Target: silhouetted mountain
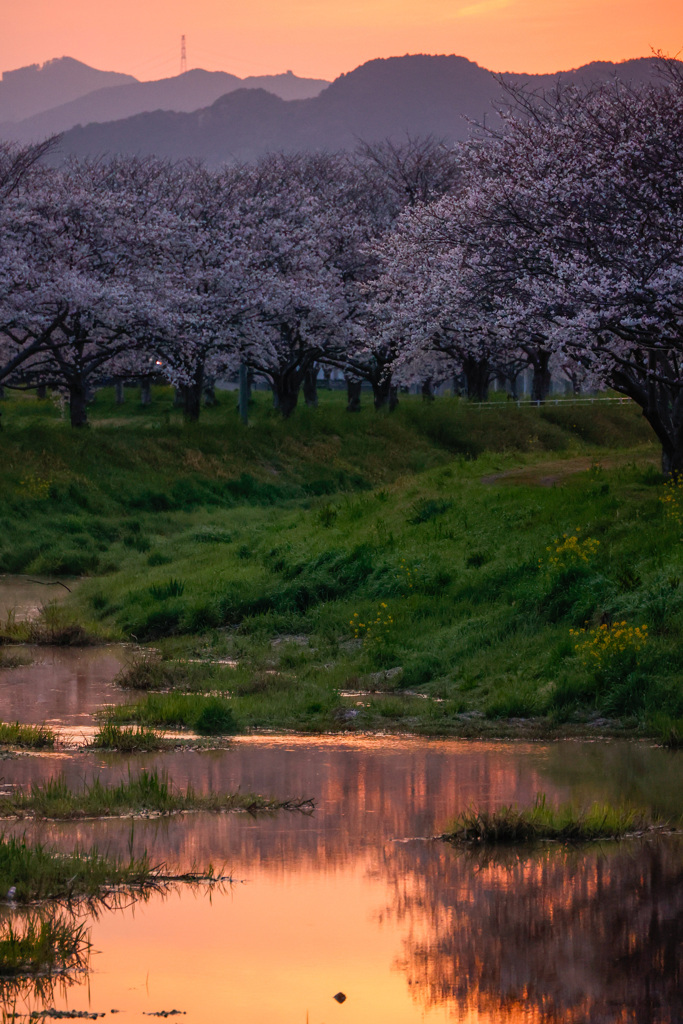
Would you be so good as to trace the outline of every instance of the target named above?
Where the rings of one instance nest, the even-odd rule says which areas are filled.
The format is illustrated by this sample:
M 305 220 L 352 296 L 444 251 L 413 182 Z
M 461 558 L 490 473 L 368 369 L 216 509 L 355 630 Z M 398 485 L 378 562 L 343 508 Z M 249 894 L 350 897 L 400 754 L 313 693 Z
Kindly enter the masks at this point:
M 614 64 L 601 63 L 554 75 L 496 75 L 461 57 L 416 55 L 372 61 L 339 78 L 313 99 L 284 101 L 261 90 L 240 89 L 223 96 L 207 108 L 190 113 L 153 112 L 110 123 L 74 128 L 63 136 L 60 154 L 91 155 L 109 153 L 155 154 L 171 158 L 196 157 L 214 165 L 227 160 L 247 160 L 269 151 L 353 148 L 359 139 L 374 141 L 388 137 L 431 134 L 452 141 L 465 138 L 470 130 L 469 121 L 495 117 L 494 105 L 506 102 L 502 82 L 524 82 L 533 88 L 546 89 L 559 80 L 587 84 L 615 77 L 634 83 L 650 80 L 656 72 L 656 61 L 645 59 Z
M 41 139 L 52 134 L 65 131 L 75 126 L 114 121 L 147 112 L 162 110 L 181 112 L 191 112 L 210 105 L 219 97 L 240 88 L 262 88 L 285 100 L 311 98 L 318 95 L 329 83 L 323 80 L 299 78 L 290 72 L 284 74 L 243 78 L 224 72 L 210 72 L 200 69 L 194 69 L 181 75 L 153 82 L 137 82 L 100 89 L 49 109 L 17 123 L 0 125 L 0 132 L 6 137 L 25 142 Z
M 0 123 L 17 121 L 30 117 L 55 105 L 55 102 L 65 103 L 102 88 L 137 82 L 134 77 L 116 72 L 99 71 L 69 57 L 63 57 L 51 60 L 42 65 L 36 64 L 3 73 L 0 83 Z

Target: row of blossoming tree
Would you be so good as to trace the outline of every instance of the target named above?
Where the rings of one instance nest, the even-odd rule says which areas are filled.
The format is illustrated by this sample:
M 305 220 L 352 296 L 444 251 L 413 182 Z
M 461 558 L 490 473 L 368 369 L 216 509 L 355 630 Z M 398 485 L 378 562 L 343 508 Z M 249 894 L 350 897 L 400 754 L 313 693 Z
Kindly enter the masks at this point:
M 583 91 L 568 87 L 543 96 L 517 91 L 491 131 L 475 130 L 470 141 L 454 150 L 432 139 L 362 146 L 356 154 L 274 155 L 250 165 L 209 170 L 200 165 L 131 158 L 77 162 L 56 169 L 42 159 L 46 147 L 0 146 L 0 383 L 16 389 L 50 385 L 68 396 L 72 425 L 85 424 L 87 393 L 102 382 L 163 375 L 179 388 L 188 417 L 197 418 L 206 377 L 234 374 L 240 364 L 269 383 L 283 416 L 293 412 L 301 389 L 311 395 L 320 366 L 344 371 L 351 409 L 358 407 L 360 382 L 371 383 L 377 407 L 395 404 L 397 385 L 419 381 L 427 391 L 433 383 L 461 374 L 470 396 L 483 398 L 494 374 L 513 377 L 524 367 L 533 367 L 533 397 L 546 395 L 551 364 L 560 365 L 569 377 L 612 388 L 637 402 L 662 443 L 664 472 L 683 472 L 683 74 L 675 61 L 661 60 L 661 82 L 636 91 L 616 82 Z

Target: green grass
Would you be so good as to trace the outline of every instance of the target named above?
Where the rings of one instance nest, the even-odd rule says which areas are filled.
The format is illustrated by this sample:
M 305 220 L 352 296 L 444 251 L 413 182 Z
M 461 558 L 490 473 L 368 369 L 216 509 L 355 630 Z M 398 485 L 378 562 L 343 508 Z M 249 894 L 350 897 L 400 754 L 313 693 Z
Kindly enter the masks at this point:
M 26 644 L 60 646 L 83 646 L 97 641 L 98 637 L 96 628 L 87 629 L 82 625 L 73 611 L 65 608 L 53 601 L 43 605 L 36 619 L 17 621 L 13 614 L 8 615 L 4 623 L 0 621 L 0 644 Z M 16 667 L 22 662 L 17 662 L 13 665 L 7 661 L 2 661 L 0 667 Z
M 9 669 L 21 667 L 30 664 L 32 659 L 28 657 L 20 650 L 15 650 L 4 648 L 0 646 L 0 669 Z
M 172 694 L 150 694 L 139 702 L 106 709 L 102 714 L 104 724 L 138 723 L 142 726 L 169 728 L 186 728 L 204 735 L 223 735 L 235 733 L 237 729 L 232 706 L 226 699 L 219 696 L 207 696 L 199 694 L 170 693 Z
M 547 803 L 545 795 L 540 794 L 531 808 L 519 808 L 515 806 L 505 806 L 495 811 L 484 811 L 471 808 L 459 815 L 442 836 L 447 841 L 460 844 L 527 844 L 542 841 L 554 841 L 571 843 L 596 841 L 602 839 L 620 839 L 628 835 L 641 834 L 663 825 L 635 810 L 595 804 L 581 811 L 568 803 L 555 809 Z
M 55 738 L 54 732 L 49 727 L 42 725 L 38 726 L 26 725 L 18 723 L 6 723 L 0 722 L 0 745 L 5 745 L 36 749 L 54 748 Z
M 98 729 L 90 745 L 97 749 L 115 750 L 126 753 L 154 751 L 170 749 L 173 743 L 153 730 L 141 727 L 130 729 L 122 728 L 111 722 L 104 722 Z
M 87 851 L 76 850 L 67 854 L 58 853 L 41 844 L 30 845 L 25 839 L 11 836 L 0 836 L 0 892 L 7 894 L 12 887 L 15 891 L 14 900 L 20 904 L 50 900 L 67 900 L 99 897 L 103 891 L 123 886 L 138 889 L 155 885 L 155 873 L 146 856 L 124 860 L 100 853 L 95 849 Z
M 156 771 L 142 772 L 136 777 L 112 786 L 106 786 L 97 778 L 79 791 L 72 790 L 63 777 L 34 784 L 28 789 L 0 797 L 0 816 L 31 817 L 46 819 L 70 820 L 83 818 L 117 816 L 135 813 L 151 812 L 163 814 L 178 813 L 191 810 L 220 811 L 242 810 L 251 812 L 298 808 L 313 806 L 309 800 L 277 800 L 251 793 L 197 793 L 191 785 L 184 790 L 174 787 L 165 775 L 161 775 Z
M 218 665 L 203 664 L 196 662 L 160 660 L 152 657 L 139 657 L 127 666 L 117 675 L 115 682 L 124 689 L 152 691 L 179 690 L 204 693 L 216 690 L 229 690 L 235 678 L 233 672 Z
M 679 528 L 665 513 L 657 447 L 637 409 L 627 405 L 475 408 L 459 400 L 441 399 L 429 405 L 406 396 L 393 416 L 345 413 L 341 394 L 322 395 L 319 411 L 303 409 L 283 423 L 259 393 L 249 428 L 238 423 L 234 395 L 225 395 L 197 426 L 183 424 L 167 391 L 158 389 L 150 411 L 139 408 L 131 392 L 121 410 L 106 391 L 92 405 L 92 430 L 74 434 L 45 403 L 16 398 L 3 405 L 0 571 L 86 574 L 60 613 L 64 632 L 154 643 L 163 659 L 132 667 L 119 682 L 148 691 L 146 699 L 112 713 L 114 723 L 199 730 L 201 713 L 206 734 L 261 728 L 328 730 L 396 729 L 430 734 L 530 734 L 590 731 L 659 735 L 654 716 L 683 717 L 683 552 Z M 581 663 L 569 631 L 611 620 L 648 625 L 650 640 L 637 655 L 622 652 L 599 665 Z M 577 527 L 600 545 L 588 562 L 553 566 L 546 548 Z M 343 690 L 364 691 L 355 699 L 339 696 Z M 238 663 L 237 669 L 215 664 L 228 658 Z
M 87 962 L 91 946 L 86 924 L 63 914 L 46 916 L 33 912 L 27 917 L 5 920 L 0 928 L 0 985 L 4 985 L 9 981 L 30 977 L 43 977 L 47 975 L 63 975 L 83 968 Z

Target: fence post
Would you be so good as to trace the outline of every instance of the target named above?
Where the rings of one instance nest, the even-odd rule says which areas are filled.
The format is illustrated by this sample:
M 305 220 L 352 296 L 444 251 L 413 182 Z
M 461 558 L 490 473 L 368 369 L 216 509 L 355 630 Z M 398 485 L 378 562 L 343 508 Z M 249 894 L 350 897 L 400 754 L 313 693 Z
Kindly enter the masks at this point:
M 241 363 L 239 369 L 239 414 L 242 421 L 246 426 L 248 423 L 248 403 L 249 399 L 248 376 L 247 364 Z

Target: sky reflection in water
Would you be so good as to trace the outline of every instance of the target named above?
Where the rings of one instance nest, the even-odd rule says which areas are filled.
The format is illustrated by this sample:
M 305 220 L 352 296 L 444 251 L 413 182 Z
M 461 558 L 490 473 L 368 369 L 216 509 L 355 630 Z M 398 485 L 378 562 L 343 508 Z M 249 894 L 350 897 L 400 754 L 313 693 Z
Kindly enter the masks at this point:
M 607 844 L 584 853 L 544 847 L 531 856 L 483 860 L 425 838 L 436 834 L 453 814 L 473 801 L 491 807 L 510 801 L 528 804 L 541 789 L 553 800 L 628 797 L 673 811 L 683 794 L 681 756 L 626 744 L 561 743 L 550 746 L 397 740 L 388 738 L 328 739 L 240 739 L 227 751 L 136 757 L 131 770 L 156 764 L 178 784 L 316 797 L 314 815 L 285 814 L 255 819 L 242 815 L 200 815 L 145 821 L 101 821 L 29 827 L 29 833 L 58 845 L 80 843 L 122 853 L 147 848 L 153 861 L 184 868 L 211 863 L 241 880 L 222 893 L 182 892 L 103 915 L 93 923 L 91 975 L 54 1001 L 56 1006 L 126 1011 L 125 1020 L 147 1020 L 143 1012 L 186 1009 L 188 1021 L 293 1022 L 361 1024 L 429 1020 L 639 1022 L 674 1023 L 683 1014 L 680 947 L 683 930 L 683 845 L 679 840 Z M 112 779 L 128 773 L 127 759 L 85 754 L 67 759 L 56 756 L 26 757 L 7 764 L 6 778 L 23 784 L 64 770 L 74 784 L 95 774 Z M 341 989 L 349 998 L 341 1005 L 331 998 Z

